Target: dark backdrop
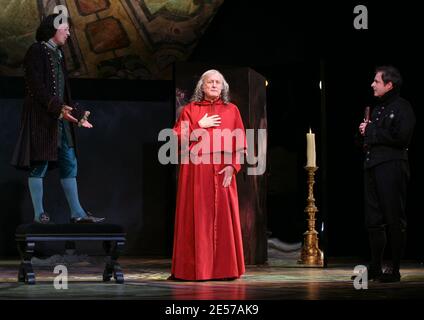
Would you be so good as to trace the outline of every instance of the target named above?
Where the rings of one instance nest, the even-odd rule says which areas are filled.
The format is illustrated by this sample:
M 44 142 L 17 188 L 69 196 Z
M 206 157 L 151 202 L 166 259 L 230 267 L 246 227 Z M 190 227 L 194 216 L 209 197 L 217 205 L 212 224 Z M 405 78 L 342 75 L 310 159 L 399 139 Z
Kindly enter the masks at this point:
M 127 232 L 126 254 L 152 256 L 156 255 L 169 256 L 172 248 L 172 236 L 174 193 L 171 175 L 173 170 L 171 166 L 161 166 L 157 160 L 158 143 L 157 139 L 159 131 L 171 125 L 174 118 L 171 94 L 172 83 L 166 82 L 112 82 L 73 80 L 74 99 L 91 111 L 90 119 L 94 125 L 94 129 L 77 129 L 77 135 L 79 146 L 79 168 L 78 177 L 80 200 L 83 206 L 97 216 L 107 217 L 107 222 L 121 224 Z M 0 101 L 0 204 L 0 256 L 15 255 L 14 231 L 18 224 L 32 222 L 33 211 L 27 185 L 27 172 L 14 170 L 9 164 L 17 135 L 22 103 L 20 89 L 5 90 L 9 88 L 23 88 L 22 79 L 15 78 L 2 79 L 3 92 Z M 44 206 L 56 223 L 68 223 L 70 215 L 66 200 L 61 187 L 58 169 L 49 172 L 44 182 L 45 189 Z M 47 254 L 59 249 L 61 245 L 38 248 L 40 253 Z
M 424 259 L 424 253 L 420 233 L 424 220 L 420 208 L 420 194 L 419 181 L 423 179 L 422 157 L 419 153 L 419 142 L 423 135 L 421 121 L 423 98 L 421 91 L 422 59 L 424 53 L 419 40 L 422 28 L 419 5 L 411 1 L 395 2 L 345 1 L 338 3 L 331 1 L 308 2 L 252 1 L 225 1 L 192 55 L 191 60 L 252 67 L 268 79 L 267 97 L 269 136 L 269 155 L 270 159 L 268 200 L 269 228 L 273 235 L 284 241 L 293 242 L 302 241 L 302 234 L 306 229 L 304 209 L 306 202 L 306 179 L 304 171 L 306 147 L 305 132 L 310 125 L 317 134 L 317 164 L 319 168 L 315 187 L 318 210 L 318 219 L 325 221 L 324 232 L 320 234 L 327 256 L 368 256 L 368 250 L 363 222 L 362 177 L 362 153 L 355 145 L 354 137 L 363 115 L 364 108 L 372 99 L 370 85 L 373 79 L 375 66 L 382 64 L 393 64 L 399 68 L 405 79 L 402 95 L 412 103 L 417 117 L 417 126 L 410 150 L 411 171 L 412 175 L 408 208 L 409 223 L 408 244 L 406 257 L 412 259 Z M 368 30 L 357 30 L 353 28 L 354 8 L 357 4 L 366 5 L 368 9 Z M 321 103 L 319 80 L 325 81 L 323 94 L 325 105 Z M 321 232 L 322 221 L 318 221 L 317 228 Z

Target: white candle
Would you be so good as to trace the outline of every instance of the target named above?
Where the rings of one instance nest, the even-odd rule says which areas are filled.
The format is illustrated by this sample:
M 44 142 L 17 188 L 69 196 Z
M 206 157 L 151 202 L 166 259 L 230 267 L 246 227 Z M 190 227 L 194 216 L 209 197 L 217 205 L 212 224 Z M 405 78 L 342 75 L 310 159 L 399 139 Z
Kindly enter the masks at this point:
M 306 134 L 307 142 L 307 162 L 306 166 L 309 167 L 316 167 L 316 161 L 315 142 L 315 134 L 310 130 L 309 129 L 309 133 Z

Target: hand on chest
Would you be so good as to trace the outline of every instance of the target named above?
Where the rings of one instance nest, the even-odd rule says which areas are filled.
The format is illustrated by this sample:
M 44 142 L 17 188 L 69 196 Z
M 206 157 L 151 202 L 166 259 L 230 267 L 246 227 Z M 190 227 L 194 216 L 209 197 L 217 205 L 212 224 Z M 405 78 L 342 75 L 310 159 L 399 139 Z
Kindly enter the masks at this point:
M 216 126 L 208 128 L 209 130 L 216 129 L 223 129 L 225 128 L 232 129 L 234 125 L 234 120 L 233 116 L 230 111 L 230 110 L 222 108 L 214 108 L 202 109 L 197 112 L 196 116 L 194 119 L 195 122 L 197 122 L 205 116 L 206 113 L 210 117 L 216 115 L 220 117 L 221 122 L 219 126 Z

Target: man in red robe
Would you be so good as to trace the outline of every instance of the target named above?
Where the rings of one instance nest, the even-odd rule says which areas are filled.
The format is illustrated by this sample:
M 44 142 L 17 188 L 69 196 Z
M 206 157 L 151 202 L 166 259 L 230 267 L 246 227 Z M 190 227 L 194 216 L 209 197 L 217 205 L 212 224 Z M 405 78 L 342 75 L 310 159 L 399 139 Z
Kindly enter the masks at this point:
M 178 136 L 182 157 L 179 172 L 171 279 L 193 280 L 232 279 L 239 278 L 245 271 L 236 180 L 235 175 L 241 168 L 242 155 L 245 151 L 246 145 L 243 123 L 238 108 L 229 101 L 229 87 L 221 73 L 215 70 L 209 70 L 201 76 L 190 103 L 184 107 L 174 128 L 174 132 Z

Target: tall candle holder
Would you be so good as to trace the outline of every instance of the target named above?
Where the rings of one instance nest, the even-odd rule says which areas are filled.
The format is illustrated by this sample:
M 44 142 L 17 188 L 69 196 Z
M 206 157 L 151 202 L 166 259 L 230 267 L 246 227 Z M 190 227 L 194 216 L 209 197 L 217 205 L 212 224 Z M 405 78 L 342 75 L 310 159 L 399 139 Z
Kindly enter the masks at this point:
M 307 266 L 317 266 L 321 267 L 324 265 L 323 252 L 319 249 L 318 242 L 318 233 L 315 229 L 315 215 L 318 210 L 315 205 L 315 201 L 313 191 L 313 186 L 315 182 L 314 177 L 318 167 L 310 167 L 306 166 L 305 169 L 307 172 L 308 177 L 307 178 L 308 192 L 307 205 L 304 211 L 308 214 L 307 223 L 308 221 L 308 230 L 304 234 L 304 242 L 301 253 L 300 259 L 298 262 L 299 264 L 303 264 Z

